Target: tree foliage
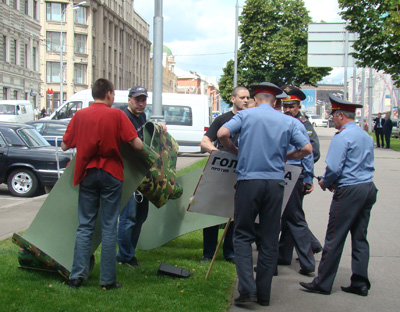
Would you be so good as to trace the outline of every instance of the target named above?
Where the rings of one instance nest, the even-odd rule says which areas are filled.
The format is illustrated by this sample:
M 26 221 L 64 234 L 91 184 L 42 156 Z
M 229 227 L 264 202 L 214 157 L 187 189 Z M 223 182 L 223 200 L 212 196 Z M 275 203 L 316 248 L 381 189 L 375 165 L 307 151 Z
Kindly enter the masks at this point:
M 349 22 L 347 29 L 351 32 L 359 33 L 359 37 L 356 41 L 353 46 L 357 52 L 352 55 L 358 60 L 357 64 L 362 67 L 371 67 L 377 70 L 382 70 L 391 75 L 397 86 L 400 86 L 400 25 L 399 0 L 339 0 L 339 7 L 343 10 L 340 14 L 344 20 Z
M 247 0 L 240 17 L 239 34 L 241 38 L 241 46 L 238 52 L 238 85 L 249 85 L 266 81 L 274 83 L 279 86 L 286 84 L 300 85 L 305 83 L 314 85 L 330 72 L 331 68 L 316 68 L 307 66 L 307 36 L 308 24 L 311 20 L 302 0 Z M 219 84 L 221 95 L 228 104 L 231 100 L 225 96 L 232 90 L 233 70 L 233 60 L 227 63 Z

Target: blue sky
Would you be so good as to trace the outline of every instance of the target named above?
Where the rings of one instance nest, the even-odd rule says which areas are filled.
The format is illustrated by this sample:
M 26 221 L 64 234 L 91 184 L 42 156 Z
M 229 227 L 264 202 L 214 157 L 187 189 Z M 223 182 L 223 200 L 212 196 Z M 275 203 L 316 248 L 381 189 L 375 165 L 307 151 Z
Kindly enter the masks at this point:
M 236 0 L 163 0 L 164 36 L 164 45 L 168 46 L 175 56 L 176 66 L 187 71 L 194 71 L 207 76 L 214 76 L 218 78 L 223 74 L 222 70 L 228 60 L 233 59 L 234 55 L 235 11 Z M 305 0 L 306 8 L 310 11 L 310 15 L 316 23 L 322 20 L 328 22 L 340 22 L 341 20 L 337 13 L 339 9 L 337 0 Z M 151 32 L 149 41 L 153 41 L 154 0 L 134 0 L 135 11 L 145 19 L 150 25 Z M 335 69 L 330 77 L 324 80 L 336 83 L 343 79 L 343 69 Z M 239 0 L 239 6 L 244 6 L 245 0 Z

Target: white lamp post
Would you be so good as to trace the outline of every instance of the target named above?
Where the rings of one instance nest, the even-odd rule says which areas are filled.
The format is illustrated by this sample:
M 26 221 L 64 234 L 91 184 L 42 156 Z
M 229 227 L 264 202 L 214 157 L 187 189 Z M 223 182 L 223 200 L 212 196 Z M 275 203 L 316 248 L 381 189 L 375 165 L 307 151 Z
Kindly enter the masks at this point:
M 63 25 L 63 16 L 65 16 L 66 11 L 68 7 L 68 3 L 67 5 L 63 11 L 62 10 L 60 21 L 60 97 L 60 101 L 58 106 L 62 106 L 61 105 L 63 101 L 63 35 L 63 29 L 62 31 Z M 86 1 L 82 1 L 77 4 L 73 6 L 72 10 L 75 10 L 82 6 L 86 4 Z

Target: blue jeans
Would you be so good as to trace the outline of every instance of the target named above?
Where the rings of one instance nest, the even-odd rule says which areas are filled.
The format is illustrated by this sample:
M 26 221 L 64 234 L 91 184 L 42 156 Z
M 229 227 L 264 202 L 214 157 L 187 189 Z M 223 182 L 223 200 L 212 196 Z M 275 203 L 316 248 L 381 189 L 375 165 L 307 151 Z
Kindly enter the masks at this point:
M 89 264 L 92 251 L 92 238 L 98 213 L 100 209 L 100 200 L 101 202 L 101 226 L 102 240 L 100 270 L 100 285 L 116 283 L 116 262 L 115 260 L 116 250 L 117 223 L 120 206 L 122 191 L 122 181 L 115 178 L 107 172 L 100 169 L 93 168 L 88 170 L 87 175 L 80 184 L 78 207 L 78 214 L 79 224 L 76 235 L 73 264 L 70 276 L 70 280 L 80 278 L 87 279 L 89 275 Z
M 135 250 L 140 234 L 143 223 L 147 220 L 149 204 L 148 200 L 135 192 L 126 205 L 120 215 L 118 227 L 118 244 L 119 248 L 118 255 L 119 261 L 123 262 L 127 262 L 131 260 L 135 255 Z

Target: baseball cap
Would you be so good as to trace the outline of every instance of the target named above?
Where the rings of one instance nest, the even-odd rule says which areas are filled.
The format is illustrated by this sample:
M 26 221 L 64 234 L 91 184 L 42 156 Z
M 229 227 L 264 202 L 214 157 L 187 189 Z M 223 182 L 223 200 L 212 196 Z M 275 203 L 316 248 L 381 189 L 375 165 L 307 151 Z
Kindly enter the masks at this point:
M 145 95 L 146 97 L 148 96 L 147 91 L 144 87 L 138 86 L 134 86 L 136 87 L 132 87 L 129 91 L 129 93 L 128 97 L 137 97 L 141 95 Z

